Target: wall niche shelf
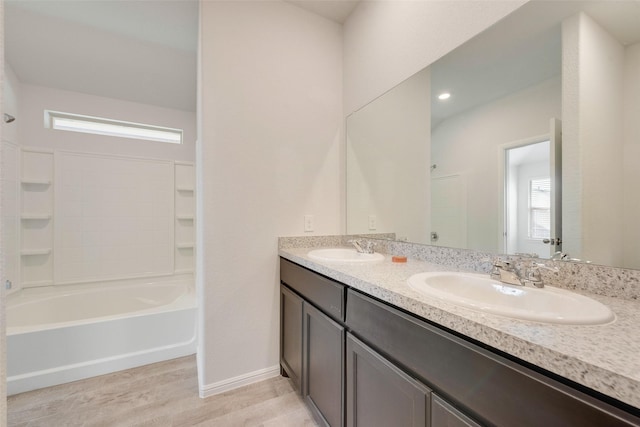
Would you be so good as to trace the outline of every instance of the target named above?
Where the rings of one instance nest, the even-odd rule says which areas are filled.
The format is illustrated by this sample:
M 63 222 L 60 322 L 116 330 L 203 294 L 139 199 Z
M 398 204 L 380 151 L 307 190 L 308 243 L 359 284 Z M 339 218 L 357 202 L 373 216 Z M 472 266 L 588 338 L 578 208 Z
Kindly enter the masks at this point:
M 52 248 L 40 248 L 42 249 L 37 249 L 21 250 L 20 254 L 22 255 L 20 256 L 35 256 L 48 255 L 52 252 Z
M 21 217 L 22 220 L 47 220 L 51 219 L 52 215 L 50 214 L 22 214 Z
M 48 280 L 44 280 L 42 281 L 35 281 L 25 282 L 24 281 L 23 286 L 28 287 L 40 287 L 51 286 L 53 285 L 53 281 Z
M 195 268 L 195 243 L 196 237 L 195 230 L 196 220 L 195 197 L 196 188 L 195 179 L 195 171 L 194 164 L 190 162 L 175 162 L 174 177 L 175 192 L 174 197 L 175 226 L 174 237 L 175 246 L 174 253 L 174 257 L 175 261 L 174 268 L 176 274 L 186 272 L 193 272 Z
M 51 180 L 37 179 L 30 179 L 24 178 L 20 180 L 23 185 L 34 185 L 47 186 L 51 185 Z
M 53 281 L 54 241 L 53 237 L 54 217 L 54 157 L 53 152 L 21 148 L 21 154 L 19 178 L 20 185 L 19 192 L 20 249 L 20 280 L 22 288 L 51 285 Z

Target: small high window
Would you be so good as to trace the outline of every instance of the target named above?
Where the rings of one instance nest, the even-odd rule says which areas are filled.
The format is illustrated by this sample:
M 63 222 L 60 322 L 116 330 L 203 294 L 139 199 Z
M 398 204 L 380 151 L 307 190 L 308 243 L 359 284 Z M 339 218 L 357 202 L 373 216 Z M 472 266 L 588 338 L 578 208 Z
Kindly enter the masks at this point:
M 45 110 L 45 126 L 52 129 L 93 134 L 144 140 L 178 144 L 182 144 L 183 131 L 179 129 L 168 128 L 150 125 L 75 114 L 51 111 Z

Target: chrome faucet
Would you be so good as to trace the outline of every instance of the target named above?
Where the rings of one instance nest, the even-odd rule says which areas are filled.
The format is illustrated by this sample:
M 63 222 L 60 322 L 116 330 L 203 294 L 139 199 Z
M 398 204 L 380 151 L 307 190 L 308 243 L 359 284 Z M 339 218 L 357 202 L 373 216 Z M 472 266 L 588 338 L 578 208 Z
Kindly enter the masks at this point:
M 348 241 L 348 243 L 352 244 L 356 249 L 358 253 L 365 253 L 370 254 L 374 253 L 374 251 L 375 243 L 370 241 L 359 239 L 353 239 Z
M 537 263 L 534 261 L 528 261 L 519 265 L 508 261 L 504 261 L 497 259 L 493 261 L 493 267 L 490 273 L 490 277 L 495 280 L 499 280 L 500 282 L 513 285 L 534 287 L 539 288 L 543 288 L 544 284 L 541 273 L 541 269 L 544 269 L 555 272 L 559 271 L 557 267 L 549 267 L 544 264 Z
M 490 275 L 491 279 L 498 280 L 503 283 L 515 285 L 522 285 L 518 272 L 515 270 L 515 266 L 511 263 L 507 261 L 503 261 L 499 259 L 493 261 L 493 266 Z

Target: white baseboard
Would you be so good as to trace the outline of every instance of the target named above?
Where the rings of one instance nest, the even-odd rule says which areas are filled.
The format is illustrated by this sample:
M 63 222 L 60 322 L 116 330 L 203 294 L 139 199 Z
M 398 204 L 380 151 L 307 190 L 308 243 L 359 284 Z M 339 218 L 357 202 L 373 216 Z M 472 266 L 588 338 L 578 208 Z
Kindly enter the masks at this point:
M 48 369 L 7 377 L 7 394 L 11 395 L 80 380 L 124 370 L 194 354 L 196 350 L 195 338 L 188 342 L 171 345 L 100 359 Z
M 280 375 L 280 365 L 275 365 L 275 366 L 255 371 L 245 374 L 224 380 L 211 384 L 201 386 L 199 392 L 200 397 L 204 398 L 212 396 L 247 385 L 274 377 Z

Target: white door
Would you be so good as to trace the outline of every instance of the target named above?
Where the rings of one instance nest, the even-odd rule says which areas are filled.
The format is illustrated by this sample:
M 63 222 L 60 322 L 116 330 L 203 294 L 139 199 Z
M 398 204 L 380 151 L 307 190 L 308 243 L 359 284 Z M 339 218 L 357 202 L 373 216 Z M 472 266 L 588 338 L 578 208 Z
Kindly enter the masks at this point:
M 431 183 L 431 212 L 432 216 L 431 227 L 431 245 L 448 247 L 463 248 L 467 247 L 467 196 L 466 181 L 464 175 L 459 174 L 440 177 L 432 178 Z
M 504 203 L 503 240 L 504 253 L 526 253 L 544 257 L 551 256 L 557 251 L 561 251 L 562 218 L 561 205 L 561 141 L 560 120 L 551 118 L 549 135 L 532 138 L 504 145 L 502 151 Z

